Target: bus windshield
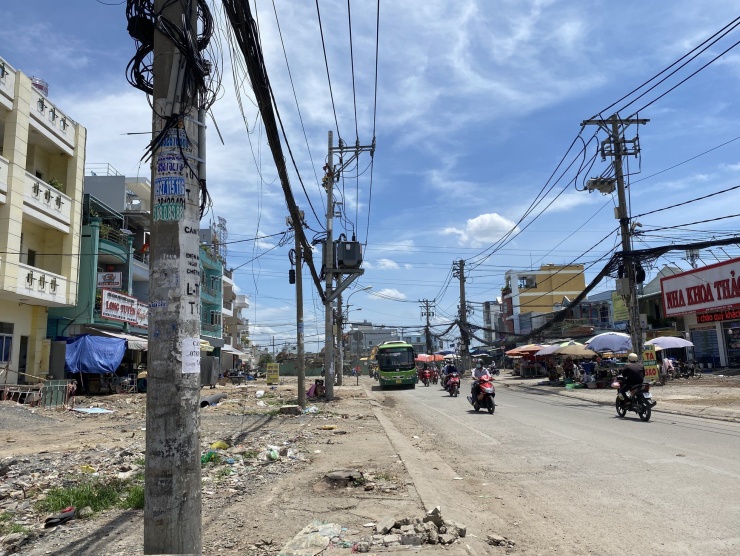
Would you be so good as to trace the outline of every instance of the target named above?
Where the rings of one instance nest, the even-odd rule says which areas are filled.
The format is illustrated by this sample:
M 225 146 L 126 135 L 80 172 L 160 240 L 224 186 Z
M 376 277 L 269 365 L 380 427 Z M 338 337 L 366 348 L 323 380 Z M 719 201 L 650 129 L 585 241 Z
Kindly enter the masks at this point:
M 407 348 L 399 348 L 397 349 L 389 349 L 381 351 L 377 356 L 377 360 L 380 370 L 409 368 L 415 366 L 413 349 Z

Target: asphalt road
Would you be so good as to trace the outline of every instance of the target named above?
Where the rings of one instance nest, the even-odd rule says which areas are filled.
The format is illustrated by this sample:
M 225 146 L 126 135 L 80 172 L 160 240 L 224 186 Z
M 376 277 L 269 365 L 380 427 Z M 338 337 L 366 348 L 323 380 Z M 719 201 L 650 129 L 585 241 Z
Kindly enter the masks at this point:
M 621 420 L 611 408 L 551 394 L 508 390 L 498 385 L 496 414 L 475 413 L 463 395 L 469 390 L 469 381 L 464 381 L 461 396 L 453 400 L 435 385 L 411 390 L 375 391 L 392 441 L 406 464 L 427 507 L 441 503 L 444 514 L 468 523 L 472 533 L 482 538 L 491 531 L 517 541 L 517 553 L 616 554 L 740 554 L 740 424 L 690 417 L 654 413 L 650 422 L 644 424 L 634 412 Z

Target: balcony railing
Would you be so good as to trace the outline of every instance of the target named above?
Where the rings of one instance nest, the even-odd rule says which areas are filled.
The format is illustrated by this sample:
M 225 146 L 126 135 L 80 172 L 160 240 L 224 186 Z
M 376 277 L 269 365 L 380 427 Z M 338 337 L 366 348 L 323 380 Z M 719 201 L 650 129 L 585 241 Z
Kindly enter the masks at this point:
M 17 286 L 16 290 L 18 294 L 38 299 L 60 303 L 66 303 L 66 290 L 67 282 L 66 278 L 62 276 L 37 267 L 18 263 Z
M 201 332 L 208 335 L 216 337 L 221 337 L 222 330 L 222 326 L 219 324 L 214 324 L 203 322 L 201 322 Z
M 201 292 L 213 298 L 218 298 L 220 294 L 220 290 L 203 285 L 201 285 Z
M 148 265 L 150 257 L 149 258 L 149 253 L 144 253 L 137 251 L 135 251 L 133 255 L 134 259 Z
M 51 132 L 49 136 L 56 137 L 59 141 L 60 145 L 62 145 L 69 151 L 68 154 L 72 155 L 75 141 L 75 136 L 74 131 L 76 123 L 57 108 L 48 98 L 44 96 L 37 90 L 33 87 L 31 98 L 31 113 L 45 128 Z
M 228 269 L 224 269 L 223 272 L 224 277 L 230 280 L 233 280 L 233 271 Z
M 233 310 L 233 302 L 224 300 L 223 302 L 223 306 L 225 310 L 226 309 L 230 311 Z
M 42 214 L 43 216 L 50 217 L 53 221 L 48 221 L 52 226 L 62 231 L 68 232 L 69 230 L 72 201 L 70 197 L 55 188 L 46 182 L 26 172 L 25 188 L 24 193 L 24 212 L 35 211 Z
M 103 239 L 125 246 L 128 244 L 128 235 L 119 230 L 106 225 L 100 225 L 100 239 Z

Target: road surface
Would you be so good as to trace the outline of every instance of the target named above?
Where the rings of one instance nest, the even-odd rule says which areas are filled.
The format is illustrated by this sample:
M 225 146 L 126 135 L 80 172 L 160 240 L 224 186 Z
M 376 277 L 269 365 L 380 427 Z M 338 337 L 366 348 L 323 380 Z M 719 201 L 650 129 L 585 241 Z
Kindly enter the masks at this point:
M 475 413 L 465 398 L 470 382 L 464 381 L 460 397 L 452 399 L 437 386 L 419 386 L 414 390 L 381 390 L 374 386 L 372 394 L 379 402 L 375 412 L 385 427 L 394 446 L 403 459 L 426 506 L 442 505 L 444 514 L 467 524 L 473 536 L 468 538 L 474 551 L 489 551 L 480 539 L 493 532 L 516 541 L 518 554 L 708 554 L 740 554 L 740 424 L 656 413 L 648 424 L 631 412 L 623 419 L 617 417 L 614 408 L 563 397 L 543 389 L 542 393 L 508 389 L 498 380 L 496 414 Z

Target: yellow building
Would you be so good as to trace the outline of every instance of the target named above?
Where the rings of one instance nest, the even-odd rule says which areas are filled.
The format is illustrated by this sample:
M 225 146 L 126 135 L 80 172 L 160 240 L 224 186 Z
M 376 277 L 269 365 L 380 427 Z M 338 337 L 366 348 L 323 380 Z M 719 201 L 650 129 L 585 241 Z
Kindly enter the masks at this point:
M 528 333 L 532 328 L 532 316 L 547 314 L 559 309 L 565 297 L 572 299 L 585 289 L 584 265 L 560 265 L 548 264 L 542 266 L 537 270 L 518 271 L 510 270 L 506 272 L 506 286 L 503 291 L 502 305 L 504 321 L 507 331 L 519 334 Z
M 76 305 L 79 255 L 81 204 L 83 187 L 86 130 L 47 98 L 47 87 L 43 81 L 30 78 L 0 58 L 0 370 L 0 383 L 35 382 L 48 375 L 49 343 L 46 337 L 48 307 Z

